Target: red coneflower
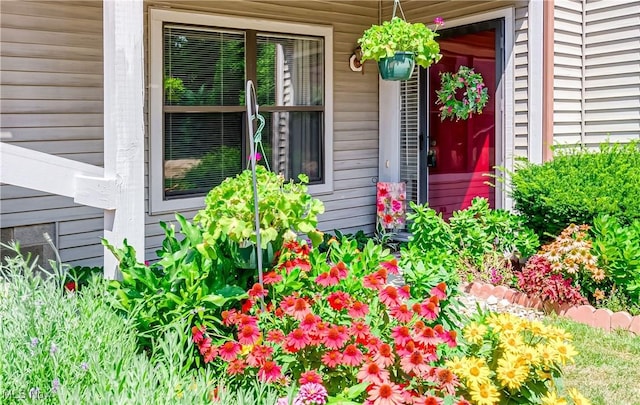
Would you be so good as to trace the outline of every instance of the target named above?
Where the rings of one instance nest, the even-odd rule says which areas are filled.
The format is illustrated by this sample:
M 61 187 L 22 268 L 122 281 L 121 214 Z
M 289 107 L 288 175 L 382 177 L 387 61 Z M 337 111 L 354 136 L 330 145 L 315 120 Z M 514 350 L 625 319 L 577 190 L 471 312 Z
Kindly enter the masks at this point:
M 404 401 L 402 394 L 402 389 L 397 385 L 393 383 L 389 382 L 384 383 L 379 385 L 374 385 L 369 392 L 368 400 L 374 405 L 402 405 Z
M 278 344 L 284 342 L 285 338 L 284 334 L 281 330 L 277 329 L 272 329 L 274 330 L 270 330 L 267 334 L 267 341 Z
M 219 347 L 219 355 L 224 361 L 230 362 L 235 359 L 241 350 L 241 345 L 236 342 L 229 341 Z
M 355 345 L 351 344 L 346 346 L 342 354 L 342 364 L 349 366 L 357 366 L 361 364 L 363 360 L 363 354 Z
M 205 355 L 206 352 L 208 352 L 212 345 L 211 346 L 212 340 L 208 337 L 204 337 L 198 344 L 198 348 L 201 355 Z
M 330 294 L 327 298 L 327 300 L 332 308 L 337 311 L 341 311 L 342 309 L 347 308 L 350 304 L 350 295 L 346 293 L 341 291 L 337 291 Z
M 397 288 L 393 286 L 387 286 L 379 292 L 379 297 L 381 302 L 389 307 L 392 307 L 400 305 L 400 299 Z
M 243 345 L 253 345 L 258 341 L 261 336 L 260 330 L 254 325 L 250 324 L 246 324 L 239 329 L 238 336 L 238 342 Z
M 300 377 L 298 381 L 300 385 L 303 385 L 307 383 L 313 383 L 322 384 L 322 377 L 314 370 L 308 370 L 310 371 L 303 372 Z
M 348 311 L 349 316 L 356 319 L 359 318 L 363 318 L 369 313 L 369 309 L 368 305 L 359 301 L 354 301 Z
M 339 326 L 333 326 L 329 327 L 323 337 L 323 343 L 327 348 L 332 349 L 340 349 L 349 338 L 346 327 L 341 325 Z
M 310 343 L 310 339 L 306 332 L 300 328 L 296 328 L 291 332 L 287 335 L 286 342 L 287 346 L 293 347 L 297 350 L 303 349 L 305 347 Z
M 382 367 L 388 367 L 394 363 L 394 355 L 391 348 L 389 344 L 384 343 L 379 346 L 373 357 L 373 361 L 380 365 Z
M 258 372 L 258 377 L 261 381 L 266 382 L 272 382 L 282 377 L 281 369 L 282 368 L 272 361 L 265 361 L 260 368 Z
M 199 326 L 201 327 L 195 326 L 192 327 L 192 336 L 193 342 L 197 344 L 201 342 L 204 338 L 204 334 L 206 331 L 206 327 L 203 325 Z
M 268 292 L 260 283 L 255 283 L 248 292 L 248 295 L 253 298 L 263 298 L 267 296 Z
M 321 358 L 322 363 L 328 367 L 333 368 L 334 368 L 340 364 L 342 360 L 342 355 L 339 351 L 335 350 L 327 352 Z
M 246 364 L 241 360 L 237 359 L 229 363 L 229 365 L 227 369 L 227 371 L 230 375 L 234 375 L 241 374 L 243 373 L 246 367 Z
M 216 347 L 215 346 L 211 346 L 205 354 L 204 352 L 204 362 L 205 364 L 210 362 L 214 360 L 218 353 L 218 351 Z
M 282 281 L 282 276 L 274 271 L 272 271 L 263 275 L 263 282 L 265 285 L 269 285 L 278 283 L 278 282 Z
M 389 372 L 374 362 L 366 362 L 360 369 L 357 374 L 357 377 L 360 382 L 368 382 L 374 384 L 381 384 L 389 379 Z

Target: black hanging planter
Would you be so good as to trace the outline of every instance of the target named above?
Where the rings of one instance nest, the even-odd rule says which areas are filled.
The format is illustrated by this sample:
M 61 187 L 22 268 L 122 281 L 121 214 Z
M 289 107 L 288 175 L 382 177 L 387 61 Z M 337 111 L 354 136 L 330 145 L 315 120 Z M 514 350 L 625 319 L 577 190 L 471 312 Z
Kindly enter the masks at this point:
M 394 56 L 380 59 L 378 63 L 380 77 L 384 80 L 397 81 L 406 81 L 411 77 L 415 64 L 414 54 L 411 52 L 396 52 Z

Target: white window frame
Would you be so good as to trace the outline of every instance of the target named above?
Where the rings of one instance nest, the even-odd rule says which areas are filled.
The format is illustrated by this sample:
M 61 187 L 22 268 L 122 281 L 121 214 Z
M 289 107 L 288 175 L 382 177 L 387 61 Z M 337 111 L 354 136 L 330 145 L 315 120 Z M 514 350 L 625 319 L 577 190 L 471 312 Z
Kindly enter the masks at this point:
M 149 13 L 149 44 L 150 50 L 149 79 L 149 197 L 151 214 L 198 209 L 204 207 L 204 196 L 179 198 L 168 200 L 164 200 L 163 151 L 163 38 L 163 23 L 171 23 L 208 26 L 224 29 L 254 30 L 258 32 L 324 37 L 324 130 L 322 143 L 324 147 L 323 184 L 308 185 L 309 192 L 315 195 L 333 193 L 333 27 L 249 18 L 245 18 L 150 8 Z

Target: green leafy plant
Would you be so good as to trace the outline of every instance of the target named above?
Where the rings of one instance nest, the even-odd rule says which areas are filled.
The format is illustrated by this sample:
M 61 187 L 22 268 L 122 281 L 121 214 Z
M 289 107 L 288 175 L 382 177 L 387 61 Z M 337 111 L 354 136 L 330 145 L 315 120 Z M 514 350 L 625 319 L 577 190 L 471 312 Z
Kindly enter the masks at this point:
M 362 50 L 362 54 L 361 61 L 372 60 L 378 61 L 383 58 L 391 57 L 397 52 L 410 52 L 414 54 L 415 58 L 415 63 L 427 69 L 433 63 L 438 62 L 441 57 L 439 46 L 435 39 L 437 34 L 422 23 L 410 23 L 398 17 L 394 17 L 391 21 L 385 21 L 380 25 L 373 25 L 368 29 L 364 33 L 358 41 Z
M 441 105 L 440 110 L 440 116 L 442 121 L 448 118 L 458 120 L 465 120 L 469 118 L 474 114 L 481 114 L 489 98 L 488 93 L 488 89 L 486 88 L 481 74 L 474 71 L 474 69 L 461 65 L 456 73 L 446 72 L 441 73 L 441 85 L 440 90 L 436 91 L 437 96 L 436 100 L 436 104 Z M 462 99 L 458 99 L 457 93 L 463 90 Z
M 157 252 L 160 260 L 154 264 L 138 263 L 135 250 L 125 239 L 123 248 L 117 248 L 104 241 L 105 246 L 117 257 L 122 275 L 122 281 L 112 281 L 110 286 L 117 299 L 119 309 L 136 320 L 136 326 L 142 347 L 149 347 L 152 340 L 160 334 L 169 325 L 181 320 L 188 324 L 203 323 L 216 330 L 219 326 L 218 320 L 222 309 L 232 306 L 238 301 L 246 297 L 244 290 L 252 274 L 239 273 L 229 261 L 219 260 L 220 253 L 216 246 L 204 246 L 201 229 L 188 221 L 180 215 L 175 214 L 184 238 L 178 240 L 174 226 L 160 223 L 166 234 L 161 249 Z
M 601 214 L 607 214 L 618 219 L 623 225 L 630 225 L 635 219 L 640 220 L 640 145 L 637 141 L 626 145 L 610 144 L 602 144 L 599 151 L 591 151 L 583 148 L 563 150 L 555 148 L 555 159 L 540 165 L 521 161 L 515 172 L 511 173 L 512 193 L 516 209 L 523 214 L 526 224 L 541 236 L 552 237 L 558 234 L 571 223 L 592 225 L 595 217 Z
M 324 212 L 324 207 L 321 201 L 308 194 L 306 185 L 308 178 L 304 175 L 299 176 L 299 182 L 285 181 L 284 177 L 269 171 L 264 166 L 256 166 L 259 205 L 261 244 L 267 255 L 266 266 L 271 263 L 275 252 L 279 250 L 285 240 L 294 238 L 296 233 L 306 234 L 316 245 L 322 242 L 322 234 L 316 230 L 318 215 Z M 194 219 L 204 228 L 203 241 L 204 246 L 226 245 L 238 260 L 249 262 L 249 267 L 255 269 L 255 252 L 253 259 L 250 258 L 256 242 L 252 175 L 251 171 L 247 170 L 237 176 L 226 180 L 210 191 L 205 200 L 206 207 L 198 213 Z M 249 258 L 242 259 L 243 249 L 249 248 Z

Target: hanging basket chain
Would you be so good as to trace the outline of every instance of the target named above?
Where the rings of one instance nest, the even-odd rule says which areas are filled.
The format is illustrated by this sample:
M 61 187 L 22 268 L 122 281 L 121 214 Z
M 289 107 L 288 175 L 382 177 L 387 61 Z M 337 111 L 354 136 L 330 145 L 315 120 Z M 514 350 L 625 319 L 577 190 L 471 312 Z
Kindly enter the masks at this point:
M 392 19 L 396 17 L 396 13 L 397 9 L 399 9 L 402 19 L 406 21 L 406 17 L 405 16 L 399 0 L 394 0 L 394 4 L 393 9 Z

